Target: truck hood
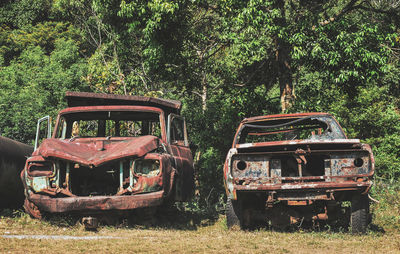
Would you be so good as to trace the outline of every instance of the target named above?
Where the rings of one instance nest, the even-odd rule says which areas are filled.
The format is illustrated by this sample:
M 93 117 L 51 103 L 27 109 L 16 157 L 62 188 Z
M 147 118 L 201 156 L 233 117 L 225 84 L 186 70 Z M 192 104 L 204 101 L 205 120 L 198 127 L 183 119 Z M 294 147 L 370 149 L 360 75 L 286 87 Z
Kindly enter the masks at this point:
M 39 149 L 38 150 L 38 155 L 45 157 L 52 157 L 75 162 L 85 166 L 94 166 L 96 167 L 110 161 L 127 157 L 142 157 L 147 153 L 154 150 L 159 147 L 161 140 L 157 137 L 148 135 L 135 138 L 115 140 L 99 139 L 90 140 L 83 138 L 78 138 L 74 140 L 63 140 L 51 138 L 44 140 Z

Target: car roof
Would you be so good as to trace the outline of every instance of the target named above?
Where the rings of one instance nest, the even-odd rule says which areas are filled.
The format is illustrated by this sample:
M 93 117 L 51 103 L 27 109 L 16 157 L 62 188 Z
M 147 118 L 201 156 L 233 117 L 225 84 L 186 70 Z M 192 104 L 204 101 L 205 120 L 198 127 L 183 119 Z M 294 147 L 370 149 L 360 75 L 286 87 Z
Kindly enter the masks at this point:
M 243 119 L 242 122 L 242 123 L 258 121 L 269 120 L 279 119 L 292 118 L 298 118 L 312 116 L 332 116 L 331 114 L 322 112 L 312 112 L 308 113 L 302 113 L 282 114 L 277 114 L 271 115 L 257 116 Z

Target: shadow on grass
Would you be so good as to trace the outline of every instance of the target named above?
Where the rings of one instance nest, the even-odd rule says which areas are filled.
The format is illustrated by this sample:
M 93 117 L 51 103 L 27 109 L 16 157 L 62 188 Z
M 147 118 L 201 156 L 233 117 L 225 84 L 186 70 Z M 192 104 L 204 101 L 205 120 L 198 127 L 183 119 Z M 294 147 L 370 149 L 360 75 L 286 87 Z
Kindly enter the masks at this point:
M 75 226 L 79 221 L 79 217 L 64 214 L 60 215 L 56 215 L 44 214 L 43 219 L 40 221 L 49 223 L 51 225 L 61 227 L 70 227 Z M 18 208 L 20 209 L 0 209 L 0 218 L 4 218 L 11 219 L 15 221 L 15 223 L 22 223 L 22 221 L 26 221 L 27 218 L 32 220 L 36 220 L 33 218 L 25 212 L 23 208 Z
M 383 227 L 380 226 L 372 223 L 372 224 L 369 225 L 369 230 L 375 233 L 379 233 L 383 234 L 386 233 Z
M 10 209 L 6 208 L 0 209 L 0 217 L 11 218 L 17 218 L 21 217 L 25 215 L 25 213 L 22 207 L 20 208 L 14 209 Z
M 129 212 L 122 213 L 113 211 L 94 214 L 82 214 L 78 213 L 70 214 L 55 214 L 43 213 L 42 221 L 56 227 L 74 227 L 82 223 L 82 217 L 94 217 L 98 219 L 100 227 L 105 226 L 118 228 L 161 229 L 195 230 L 199 227 L 211 225 L 215 224 L 219 215 L 217 212 L 195 211 L 178 207 L 174 205 L 175 206 L 161 207 L 150 209 L 139 209 Z M 16 210 L 10 209 L 0 210 L 0 217 L 13 218 L 20 218 L 28 215 L 21 209 Z
M 13 217 L 13 210 L 11 209 L 0 209 L 0 216 L 3 217 Z
M 151 229 L 195 230 L 201 227 L 214 225 L 217 221 L 221 214 L 216 211 L 196 210 L 187 209 L 175 206 L 161 207 L 154 209 L 139 209 L 132 212 L 123 214 L 114 212 L 109 212 L 95 215 L 69 214 L 46 214 L 42 220 L 53 226 L 67 228 L 74 227 L 81 224 L 82 217 L 88 216 L 92 216 L 99 219 L 100 227 L 104 226 L 118 228 Z M 300 232 L 350 233 L 349 227 L 342 223 L 334 223 L 328 224 L 323 221 L 317 223 L 309 222 L 303 222 L 284 227 L 274 227 L 268 223 L 262 222 L 255 224 L 244 229 L 247 231 L 269 230 L 270 231 L 291 233 Z M 4 209 L 0 211 L 0 217 L 19 219 L 28 216 L 22 209 Z M 384 228 L 376 224 L 371 223 L 368 228 L 368 233 L 385 234 Z
M 195 230 L 199 227 L 212 225 L 215 224 L 218 219 L 219 215 L 216 211 L 212 212 L 203 210 L 191 210 L 178 207 L 174 205 L 175 206 L 160 207 L 155 210 L 151 211 L 147 209 L 143 209 L 137 210 L 130 215 L 127 220 L 123 221 L 120 225 L 130 228 L 157 228 L 164 229 L 187 230 Z

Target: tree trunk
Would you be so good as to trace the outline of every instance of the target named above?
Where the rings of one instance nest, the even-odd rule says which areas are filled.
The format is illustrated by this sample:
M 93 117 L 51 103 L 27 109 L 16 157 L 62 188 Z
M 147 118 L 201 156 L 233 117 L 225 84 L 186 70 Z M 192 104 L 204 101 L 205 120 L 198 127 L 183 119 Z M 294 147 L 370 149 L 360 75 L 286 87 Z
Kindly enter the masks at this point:
M 290 55 L 291 49 L 291 45 L 277 35 L 275 35 L 275 39 L 276 53 L 275 61 L 280 89 L 280 95 L 281 109 L 283 113 L 287 111 L 292 105 L 295 98 L 293 84 L 293 80 L 291 66 L 291 60 Z M 281 17 L 277 18 L 275 22 L 282 29 L 287 29 L 287 22 L 285 18 L 285 8 L 283 0 L 276 0 L 276 7 L 281 11 Z

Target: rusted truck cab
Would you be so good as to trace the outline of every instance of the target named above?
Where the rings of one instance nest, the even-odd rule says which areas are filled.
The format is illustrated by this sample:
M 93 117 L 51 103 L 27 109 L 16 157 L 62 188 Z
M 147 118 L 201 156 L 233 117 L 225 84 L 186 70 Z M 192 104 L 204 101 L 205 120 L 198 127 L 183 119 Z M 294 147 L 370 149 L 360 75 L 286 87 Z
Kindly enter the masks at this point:
M 282 228 L 294 223 L 313 222 L 324 220 L 333 221 L 347 217 L 353 233 L 365 233 L 370 219 L 368 193 L 372 184 L 372 179 L 374 172 L 374 159 L 370 146 L 362 143 L 357 139 L 348 139 L 340 126 L 331 114 L 323 113 L 298 113 L 294 114 L 259 116 L 245 119 L 241 122 L 234 138 L 233 144 L 227 155 L 224 167 L 224 182 L 227 194 L 226 214 L 228 227 L 238 226 L 242 228 L 250 226 L 259 220 L 268 221 L 273 227 Z
M 27 161 L 20 175 L 25 188 L 25 210 L 34 217 L 41 219 L 43 212 L 56 213 L 76 213 L 94 215 L 109 212 L 123 213 L 139 208 L 155 207 L 171 201 L 187 201 L 192 197 L 194 186 L 194 171 L 192 154 L 189 148 L 185 122 L 180 115 L 181 103 L 177 101 L 146 97 L 72 92 L 66 92 L 68 107 L 59 112 L 53 134 L 44 140 Z

